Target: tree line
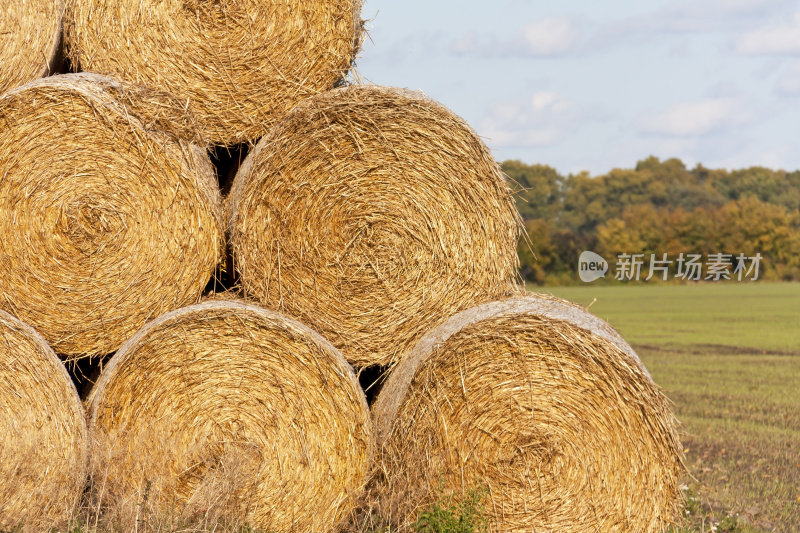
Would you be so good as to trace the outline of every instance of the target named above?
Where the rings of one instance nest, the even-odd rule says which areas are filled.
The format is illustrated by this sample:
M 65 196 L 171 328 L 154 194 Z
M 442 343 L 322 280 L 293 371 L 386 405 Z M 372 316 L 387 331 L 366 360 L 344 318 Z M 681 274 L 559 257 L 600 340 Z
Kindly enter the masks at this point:
M 800 280 L 800 170 L 792 172 L 756 167 L 737 170 L 711 169 L 698 165 L 689 170 L 680 159 L 661 160 L 653 156 L 638 162 L 633 169 L 615 169 L 604 175 L 593 177 L 586 172 L 564 176 L 549 166 L 537 164 L 529 165 L 517 160 L 507 161 L 501 165 L 514 188 L 527 235 L 520 243 L 521 274 L 528 281 L 539 284 L 576 282 L 580 253 L 587 250 L 600 254 L 610 263 L 623 254 L 677 258 L 680 254 L 721 255 L 735 268 L 736 257 L 761 255 L 759 280 Z

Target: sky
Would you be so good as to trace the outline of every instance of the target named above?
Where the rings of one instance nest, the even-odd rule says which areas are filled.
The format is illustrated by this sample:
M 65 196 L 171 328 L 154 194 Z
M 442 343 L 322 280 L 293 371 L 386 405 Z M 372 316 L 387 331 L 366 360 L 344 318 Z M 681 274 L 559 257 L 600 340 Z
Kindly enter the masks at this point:
M 369 35 L 356 65 L 361 81 L 420 90 L 439 101 L 469 122 L 492 150 L 497 160 L 513 159 L 549 165 L 566 174 L 586 171 L 598 176 L 614 168 L 629 168 L 648 156 L 681 158 L 690 168 L 701 162 L 705 167 L 734 169 L 758 165 L 795 171 L 800 168 L 800 3 L 795 0 L 560 0 L 427 0 L 366 0 L 361 14 L 368 22 Z

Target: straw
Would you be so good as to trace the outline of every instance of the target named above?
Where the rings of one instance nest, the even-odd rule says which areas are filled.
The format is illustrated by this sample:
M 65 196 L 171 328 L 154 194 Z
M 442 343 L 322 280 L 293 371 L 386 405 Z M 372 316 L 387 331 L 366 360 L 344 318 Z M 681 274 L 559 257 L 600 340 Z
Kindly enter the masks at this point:
M 237 173 L 226 207 L 235 266 L 240 275 L 245 293 L 268 307 L 277 309 L 311 326 L 325 336 L 357 367 L 392 364 L 430 328 L 456 312 L 516 290 L 518 260 L 515 248 L 520 234 L 519 219 L 509 187 L 485 144 L 463 120 L 418 92 L 371 86 L 341 88 L 307 100 L 286 116 L 255 148 Z
M 112 353 L 147 321 L 165 312 L 197 301 L 222 256 L 224 232 L 222 227 L 220 197 L 213 169 L 206 153 L 178 138 L 190 137 L 194 124 L 180 104 L 161 94 L 86 73 L 43 78 L 0 96 L 0 155 L 0 269 L 3 273 L 0 307 L 35 327 L 59 354 L 72 358 Z M 147 114 L 147 123 L 136 117 Z
M 152 520 L 201 516 L 206 520 L 226 520 L 225 524 L 245 524 L 268 531 L 331 531 L 349 516 L 361 496 L 373 454 L 368 406 L 352 369 L 327 341 L 300 323 L 253 305 L 239 302 L 213 300 L 168 313 L 142 328 L 112 359 L 90 397 L 89 414 L 93 446 L 92 477 L 94 500 L 109 518 Z
M 41 532 L 62 524 L 72 516 L 86 481 L 88 450 L 86 423 L 77 392 L 62 363 L 40 335 L 31 328 L 5 312 L 0 311 L 0 444 L 0 530 Z
M 392 372 L 372 408 L 379 462 L 372 493 L 378 514 L 399 528 L 409 527 L 421 513 L 443 498 L 462 498 L 474 491 L 486 490 L 484 512 L 492 531 L 664 531 L 677 516 L 680 500 L 678 483 L 683 467 L 675 420 L 668 399 L 652 381 L 635 355 L 621 348 L 581 315 L 576 324 L 566 318 L 552 318 L 545 309 L 549 304 L 537 296 L 488 303 L 459 314 L 426 335 Z
M 161 0 L 69 0 L 65 18 L 65 39 L 69 57 L 84 70 L 103 73 L 167 91 L 186 103 L 197 118 L 205 138 L 210 144 L 229 145 L 256 140 L 267 132 L 273 122 L 302 99 L 331 88 L 342 81 L 350 68 L 362 40 L 361 0 L 178 0 L 166 2 Z
M 61 39 L 62 17 L 64 9 L 64 0 L 16 0 L 5 2 L 0 12 L 0 94 L 25 83 L 50 74 L 58 67 Z

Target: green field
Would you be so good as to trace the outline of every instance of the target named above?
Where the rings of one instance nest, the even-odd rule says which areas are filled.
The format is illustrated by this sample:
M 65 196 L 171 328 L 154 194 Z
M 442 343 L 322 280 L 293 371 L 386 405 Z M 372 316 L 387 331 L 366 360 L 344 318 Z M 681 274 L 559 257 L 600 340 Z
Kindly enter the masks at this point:
M 683 440 L 690 474 L 687 478 L 687 531 L 732 531 L 757 531 L 800 532 L 800 283 L 769 284 L 753 282 L 692 285 L 592 285 L 538 289 L 579 303 L 610 322 L 635 347 L 654 379 L 674 402 L 676 413 L 683 425 Z

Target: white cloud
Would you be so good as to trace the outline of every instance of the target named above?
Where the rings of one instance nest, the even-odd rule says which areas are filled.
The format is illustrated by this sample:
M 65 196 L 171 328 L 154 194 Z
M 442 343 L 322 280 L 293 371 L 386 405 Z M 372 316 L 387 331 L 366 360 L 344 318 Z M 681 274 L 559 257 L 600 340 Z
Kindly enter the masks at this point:
M 795 62 L 791 67 L 778 78 L 775 88 L 775 90 L 779 95 L 791 97 L 800 96 L 800 62 Z
M 697 137 L 709 134 L 724 128 L 736 126 L 743 124 L 750 120 L 752 114 L 743 100 L 739 98 L 729 97 L 709 98 L 697 101 L 679 103 L 672 106 L 660 113 L 643 117 L 639 123 L 639 130 L 644 133 L 680 137 Z
M 526 101 L 498 104 L 491 107 L 479 130 L 481 135 L 487 138 L 489 144 L 494 147 L 532 147 L 547 146 L 555 144 L 576 127 L 577 113 L 572 102 L 557 93 L 550 91 L 540 91 L 532 94 Z
M 569 101 L 557 93 L 550 91 L 542 91 L 533 93 L 530 99 L 530 108 L 537 113 L 545 113 L 562 114 L 569 111 L 573 105 Z
M 474 32 L 470 32 L 456 39 L 450 43 L 450 50 L 458 54 L 470 54 L 486 48 L 486 43 L 481 42 L 481 36 Z
M 797 12 L 789 23 L 779 23 L 758 28 L 740 35 L 735 42 L 735 47 L 738 52 L 749 55 L 800 55 L 800 12 Z
M 464 54 L 494 57 L 557 57 L 573 51 L 578 46 L 580 34 L 576 20 L 570 17 L 548 17 L 524 25 L 514 34 L 507 38 L 499 38 L 495 35 L 483 35 L 473 32 L 465 34 L 451 41 L 449 48 L 451 52 L 461 55 Z
M 563 17 L 550 17 L 525 25 L 522 29 L 517 39 L 526 55 L 537 56 L 555 56 L 564 54 L 571 50 L 577 43 L 579 34 L 574 20 Z
M 392 43 L 383 43 L 379 46 L 370 36 L 364 44 L 365 55 L 369 54 L 370 58 L 382 62 L 397 65 L 415 61 L 419 56 L 424 54 L 428 55 L 433 51 L 439 52 L 446 48 L 447 39 L 443 31 L 419 30 L 410 33 Z
M 754 166 L 762 166 L 775 169 L 794 170 L 793 164 L 795 164 L 796 160 L 794 147 L 787 144 L 776 146 L 769 149 L 743 147 L 738 151 L 731 150 L 728 155 L 717 159 L 713 159 L 703 163 L 708 166 L 717 168 L 738 169 Z
M 667 6 L 656 14 L 658 20 L 662 20 L 671 31 L 702 31 L 717 28 L 723 29 L 737 23 L 752 24 L 753 17 L 757 17 L 768 12 L 770 8 L 782 2 L 774 0 L 715 0 L 701 1 L 693 0 L 685 3 Z
M 717 32 L 726 34 L 751 28 L 755 21 L 761 20 L 773 13 L 775 7 L 783 4 L 788 0 L 691 0 L 689 1 L 668 3 L 652 10 L 615 20 L 600 27 L 590 40 L 592 48 L 596 49 L 613 45 L 620 46 L 630 46 L 632 42 L 645 45 L 666 34 L 703 34 L 707 35 Z

